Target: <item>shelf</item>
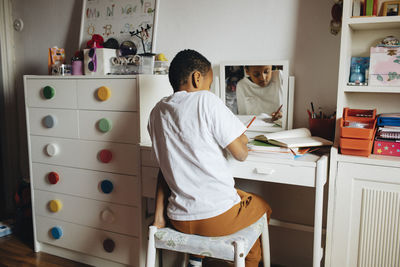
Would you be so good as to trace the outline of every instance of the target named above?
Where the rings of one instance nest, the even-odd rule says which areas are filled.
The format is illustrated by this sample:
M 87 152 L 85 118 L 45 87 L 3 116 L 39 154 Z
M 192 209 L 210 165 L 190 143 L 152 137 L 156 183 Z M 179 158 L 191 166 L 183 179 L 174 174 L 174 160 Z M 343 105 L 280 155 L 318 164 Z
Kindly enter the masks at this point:
M 400 167 L 400 157 L 392 156 L 385 156 L 372 154 L 368 157 L 354 156 L 339 154 L 337 156 L 337 160 L 341 162 L 347 162 L 363 164 L 374 165 L 392 167 Z
M 387 17 L 359 17 L 351 18 L 347 19 L 344 23 L 346 23 L 354 30 L 370 30 L 400 28 L 400 16 L 391 16 Z
M 347 85 L 345 86 L 344 87 L 344 92 L 353 92 L 372 93 L 400 93 L 400 87 L 390 86 L 351 86 Z

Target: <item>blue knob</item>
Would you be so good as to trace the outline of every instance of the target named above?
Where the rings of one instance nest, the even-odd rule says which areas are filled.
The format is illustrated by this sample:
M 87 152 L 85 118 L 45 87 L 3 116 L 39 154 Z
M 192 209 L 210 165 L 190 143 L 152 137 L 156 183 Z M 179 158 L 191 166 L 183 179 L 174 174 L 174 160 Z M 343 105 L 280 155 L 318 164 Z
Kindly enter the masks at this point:
M 101 191 L 102 189 L 103 193 L 108 194 L 112 192 L 113 191 L 113 187 L 114 187 L 112 182 L 108 180 L 103 180 L 101 183 Z
M 56 226 L 51 229 L 51 233 L 54 239 L 60 239 L 62 237 L 63 233 L 62 228 L 58 226 Z
M 48 128 L 53 128 L 56 124 L 57 122 L 55 117 L 51 115 L 48 115 L 44 117 L 43 120 L 44 125 Z

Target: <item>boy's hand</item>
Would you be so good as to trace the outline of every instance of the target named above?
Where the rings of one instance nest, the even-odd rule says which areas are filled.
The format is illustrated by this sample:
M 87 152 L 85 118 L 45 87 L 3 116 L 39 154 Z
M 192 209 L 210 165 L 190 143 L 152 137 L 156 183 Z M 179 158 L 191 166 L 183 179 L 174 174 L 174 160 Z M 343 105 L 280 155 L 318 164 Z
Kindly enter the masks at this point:
M 278 119 L 282 118 L 283 114 L 280 110 L 279 112 L 274 112 L 271 114 L 272 118 L 272 121 L 278 120 Z

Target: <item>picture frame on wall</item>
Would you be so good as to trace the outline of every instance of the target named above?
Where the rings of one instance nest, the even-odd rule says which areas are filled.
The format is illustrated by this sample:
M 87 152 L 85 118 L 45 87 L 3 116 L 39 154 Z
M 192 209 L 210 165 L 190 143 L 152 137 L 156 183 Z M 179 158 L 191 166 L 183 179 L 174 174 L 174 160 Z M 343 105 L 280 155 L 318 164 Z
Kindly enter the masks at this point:
M 400 7 L 400 1 L 389 1 L 383 3 L 382 11 L 382 15 L 385 16 L 397 16 L 399 15 Z
M 100 0 L 83 0 L 80 32 L 79 41 L 80 50 L 86 48 L 86 43 L 91 39 L 94 34 L 100 35 L 106 41 L 111 38 L 117 40 L 119 44 L 125 41 L 133 42 L 136 45 L 138 54 L 146 52 L 155 53 L 157 29 L 159 0 L 122 0 L 118 1 Z

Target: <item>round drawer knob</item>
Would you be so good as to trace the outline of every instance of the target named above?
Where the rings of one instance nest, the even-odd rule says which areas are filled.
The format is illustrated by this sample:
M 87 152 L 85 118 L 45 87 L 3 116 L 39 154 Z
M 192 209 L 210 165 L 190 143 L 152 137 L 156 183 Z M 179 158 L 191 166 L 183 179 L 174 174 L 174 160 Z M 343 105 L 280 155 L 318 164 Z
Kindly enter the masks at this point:
M 104 210 L 103 210 L 100 215 L 102 220 L 103 221 L 107 223 L 113 223 L 115 220 L 115 216 L 113 212 L 109 209 L 108 208 Z
M 45 127 L 49 128 L 53 128 L 56 124 L 57 122 L 56 117 L 55 117 L 51 115 L 48 115 L 43 118 L 43 123 L 45 126 Z
M 51 229 L 51 233 L 54 239 L 60 239 L 63 235 L 63 231 L 61 227 L 57 226 L 56 226 Z
M 55 172 L 50 172 L 47 177 L 49 182 L 51 183 L 49 184 L 57 184 L 59 180 L 59 174 Z
M 50 211 L 54 213 L 60 211 L 62 209 L 62 205 L 63 206 L 61 201 L 59 200 L 51 200 L 49 203 L 49 207 Z
M 46 149 L 46 151 L 47 155 L 51 157 L 56 156 L 59 152 L 59 148 L 57 144 L 48 144 L 45 149 Z
M 111 120 L 110 120 L 106 118 L 103 118 L 98 121 L 98 127 L 100 131 L 104 133 L 109 132 L 112 128 L 112 124 Z
M 97 92 L 97 96 L 100 101 L 104 101 L 108 100 L 111 96 L 111 91 L 108 87 L 104 86 L 103 86 L 99 88 L 98 88 Z
M 110 253 L 114 251 L 115 247 L 115 242 L 113 240 L 109 239 L 105 239 L 103 242 L 103 247 L 106 252 Z
M 100 161 L 104 163 L 109 163 L 112 159 L 112 152 L 106 149 L 104 149 L 100 151 L 99 154 Z
M 55 89 L 53 87 L 49 86 L 45 86 L 43 89 L 43 95 L 46 99 L 50 99 L 54 97 L 55 95 Z
M 108 180 L 103 180 L 101 183 L 101 189 L 103 193 L 108 194 L 112 192 L 113 191 L 113 187 L 114 187 L 112 182 Z

